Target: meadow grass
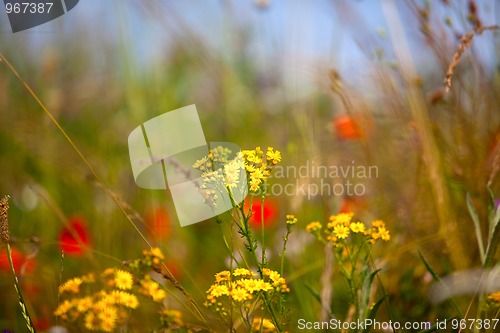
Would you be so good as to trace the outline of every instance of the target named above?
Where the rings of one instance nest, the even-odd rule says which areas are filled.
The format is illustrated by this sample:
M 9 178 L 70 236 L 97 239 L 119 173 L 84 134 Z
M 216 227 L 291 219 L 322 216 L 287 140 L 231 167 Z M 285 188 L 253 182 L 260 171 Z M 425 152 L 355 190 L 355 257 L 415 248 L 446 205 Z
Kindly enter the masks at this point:
M 281 80 L 262 76 L 262 69 L 242 51 L 247 45 L 230 45 L 237 61 L 224 61 L 192 33 L 176 40 L 171 53 L 158 63 L 141 69 L 133 62 L 132 53 L 122 40 L 118 63 L 106 57 L 98 70 L 90 70 L 91 51 L 69 41 L 68 53 L 47 53 L 35 59 L 13 45 L 0 55 L 0 139 L 2 178 L 0 193 L 12 195 L 10 237 L 4 244 L 8 269 L 1 273 L 0 329 L 46 331 L 57 324 L 72 331 L 169 332 L 173 331 L 248 332 L 297 332 L 299 318 L 307 322 L 338 320 L 345 322 L 368 319 L 431 323 L 430 331 L 437 330 L 436 320 L 499 319 L 500 303 L 499 285 L 485 283 L 497 276 L 500 236 L 497 174 L 500 163 L 498 72 L 492 72 L 480 61 L 475 43 L 480 38 L 495 42 L 497 25 L 484 25 L 474 0 L 467 6 L 411 2 L 423 45 L 435 60 L 434 73 L 415 66 L 397 9 L 387 2 L 382 8 L 387 18 L 394 59 L 380 54 L 374 59 L 372 77 L 366 77 L 366 89 L 376 89 L 376 101 L 342 75 L 342 69 L 327 68 L 317 76 L 321 90 L 303 101 L 288 100 Z M 242 155 L 250 189 L 260 190 L 243 203 L 232 202 L 232 210 L 213 219 L 185 228 L 178 227 L 169 191 L 145 191 L 136 186 L 130 173 L 126 137 L 136 125 L 164 112 L 196 102 L 208 141 L 231 141 L 245 148 Z M 269 192 L 273 185 L 312 184 L 318 179 L 302 178 L 292 180 L 273 176 L 273 165 L 297 166 L 307 161 L 322 165 L 349 165 L 352 160 L 363 166 L 378 166 L 378 178 L 366 180 L 367 193 L 358 197 L 301 194 L 276 196 Z M 454 288 L 453 275 L 478 283 L 473 290 Z M 442 19 L 435 11 L 440 6 L 463 20 Z M 480 329 L 472 324 L 461 331 L 494 332 L 493 325 Z M 74 241 L 68 249 L 61 250 L 61 234 Z M 363 328 L 339 331 L 370 331 Z M 114 50 L 102 48 L 108 56 Z M 12 287 L 12 270 L 16 286 Z

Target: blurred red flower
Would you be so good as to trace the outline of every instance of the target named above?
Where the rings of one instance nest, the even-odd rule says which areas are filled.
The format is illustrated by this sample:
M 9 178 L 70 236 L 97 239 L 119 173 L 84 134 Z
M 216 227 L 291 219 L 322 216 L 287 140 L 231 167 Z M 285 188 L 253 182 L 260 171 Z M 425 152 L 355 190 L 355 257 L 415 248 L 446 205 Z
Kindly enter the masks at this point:
M 34 268 L 36 262 L 32 259 L 27 259 L 27 256 L 17 249 L 12 247 L 11 251 L 11 255 L 14 267 L 17 274 L 22 273 L 21 270 L 25 264 L 25 269 L 24 273 L 29 274 Z M 7 251 L 4 249 L 0 249 L 0 271 L 10 272 L 11 271 L 7 255 Z
M 357 122 L 348 115 L 342 114 L 344 115 L 339 115 L 333 118 L 333 128 L 336 133 L 339 139 L 358 139 L 363 137 L 362 133 Z
M 176 280 L 180 280 L 182 276 L 181 276 L 180 272 L 181 273 L 178 267 L 174 262 L 170 261 L 169 261 L 165 263 L 165 264 L 170 272 L 175 278 Z M 165 269 L 162 266 L 162 270 L 165 275 L 167 273 Z
M 43 318 L 38 318 L 40 319 L 35 319 L 33 324 L 34 324 L 36 330 L 41 331 L 45 331 L 49 329 L 52 325 L 48 320 Z
M 80 255 L 84 254 L 86 249 L 90 244 L 90 238 L 87 231 L 86 222 L 84 218 L 80 216 L 74 216 L 69 219 L 68 225 L 64 226 L 60 233 L 59 238 L 59 247 L 65 254 L 70 255 Z
M 171 233 L 171 223 L 170 216 L 167 210 L 161 206 L 155 206 L 148 209 L 145 214 L 145 221 L 147 229 L 147 232 L 150 238 L 155 240 L 160 241 L 168 239 Z
M 270 198 L 266 198 L 264 201 L 263 213 L 264 221 L 264 227 L 269 227 L 273 225 L 276 220 L 278 213 L 278 205 L 276 201 Z M 257 228 L 262 228 L 262 222 L 261 207 L 262 209 L 261 201 L 259 198 L 252 200 L 252 214 L 249 221 L 250 226 Z M 244 205 L 245 211 L 248 211 L 250 207 L 250 201 L 246 200 Z
M 357 213 L 362 212 L 365 208 L 365 203 L 363 199 L 364 198 L 356 197 L 346 197 L 342 199 L 338 213 L 351 213 L 349 212 Z

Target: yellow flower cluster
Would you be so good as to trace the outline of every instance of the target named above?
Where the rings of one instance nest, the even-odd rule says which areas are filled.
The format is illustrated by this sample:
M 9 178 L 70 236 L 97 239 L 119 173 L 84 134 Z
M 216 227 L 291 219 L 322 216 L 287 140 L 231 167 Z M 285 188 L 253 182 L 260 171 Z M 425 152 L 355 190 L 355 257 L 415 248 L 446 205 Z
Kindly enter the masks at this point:
M 54 312 L 56 316 L 64 320 L 75 321 L 83 316 L 84 327 L 89 330 L 100 330 L 106 332 L 112 332 L 118 324 L 124 322 L 127 317 L 127 313 L 124 309 L 136 309 L 139 305 L 139 301 L 135 295 L 121 290 L 113 290 L 109 292 L 102 290 L 90 296 L 77 297 L 72 299 L 63 301 Z
M 75 294 L 79 293 L 80 289 L 80 286 L 83 282 L 81 278 L 76 277 L 65 282 L 63 285 L 59 286 L 59 293 L 62 294 L 66 292 Z
M 268 333 L 277 331 L 275 326 L 269 319 L 265 318 L 255 317 L 252 322 L 252 329 L 257 332 L 264 332 Z
M 142 255 L 143 255 L 142 259 L 134 260 L 136 261 L 131 264 L 132 267 L 136 268 L 141 265 L 147 267 L 154 267 L 158 268 L 161 267 L 161 263 L 164 259 L 165 261 L 165 256 L 159 247 L 153 247 L 149 250 L 143 250 Z
M 244 150 L 235 154 L 234 158 L 231 157 L 232 153 L 228 148 L 219 146 L 210 150 L 208 155 L 197 161 L 193 164 L 193 168 L 202 171 L 201 178 L 200 191 L 204 197 L 206 204 L 213 208 L 217 207 L 218 193 L 228 188 L 235 188 L 240 185 L 244 186 L 248 185 L 250 192 L 256 192 L 260 189 L 262 184 L 266 182 L 271 173 L 272 168 L 281 161 L 281 153 L 270 146 L 265 153 L 259 146 L 252 150 Z M 242 184 L 242 180 L 246 171 L 248 184 Z
M 209 150 L 209 154 L 193 164 L 193 168 L 202 171 L 201 177 L 203 182 L 200 185 L 200 190 L 205 199 L 205 203 L 214 208 L 215 208 L 218 197 L 217 193 L 228 187 L 233 188 L 237 187 L 240 183 L 240 179 L 243 178 L 244 170 L 243 156 L 241 152 L 236 153 L 234 158 L 230 158 L 232 153 L 230 149 L 220 146 L 219 146 Z
M 149 297 L 151 297 L 154 302 L 162 303 L 165 298 L 167 297 L 167 293 L 166 292 L 161 286 L 159 283 L 151 279 L 150 275 L 146 275 L 143 280 L 140 281 L 141 288 L 140 288 L 139 292 Z
M 148 275 L 138 281 L 134 277 L 130 272 L 123 269 L 108 268 L 102 272 L 102 280 L 105 288 L 99 289 L 92 274 L 76 277 L 67 281 L 58 288 L 61 295 L 70 297 L 62 301 L 54 312 L 55 316 L 63 320 L 75 323 L 80 321 L 84 328 L 91 331 L 99 331 L 110 332 L 115 331 L 117 327 L 126 323 L 132 310 L 138 308 L 140 303 L 137 295 L 143 294 L 149 297 L 155 302 L 161 303 L 167 296 L 165 289 Z M 154 248 L 144 252 L 144 256 L 152 265 L 155 259 L 165 259 L 159 248 Z M 164 315 L 175 322 L 179 321 L 179 315 L 165 312 Z M 81 288 L 85 284 L 85 288 Z
M 91 283 L 95 282 L 95 278 L 93 274 L 89 274 L 81 277 L 77 277 L 69 280 L 60 286 L 59 287 L 59 292 L 60 294 L 67 293 L 71 293 L 75 294 L 79 293 L 80 289 L 80 286 L 84 283 Z
M 385 241 L 390 240 L 390 234 L 383 221 L 379 220 L 373 221 L 370 229 L 367 229 L 364 223 L 357 221 L 352 221 L 353 213 L 341 213 L 339 214 L 330 216 L 324 232 L 324 239 L 320 232 L 324 228 L 320 222 L 311 222 L 306 227 L 306 231 L 314 235 L 321 240 L 325 239 L 332 242 L 337 243 L 342 240 L 346 240 L 351 233 L 363 235 L 369 243 L 374 244 L 377 239 L 381 239 Z
M 491 302 L 492 303 L 496 303 L 497 306 L 500 306 L 500 291 L 497 291 L 487 296 L 487 300 Z
M 322 229 L 322 226 L 320 222 L 315 221 L 310 223 L 306 226 L 306 231 L 312 233 L 319 231 Z
M 287 293 L 291 290 L 287 287 L 286 281 L 278 272 L 265 268 L 262 270 L 263 278 L 257 278 L 257 274 L 245 268 L 236 268 L 232 273 L 226 270 L 215 274 L 215 283 L 211 285 L 207 292 L 207 299 L 206 306 L 216 305 L 217 311 L 221 311 L 224 315 L 224 308 L 222 308 L 219 298 L 224 297 L 228 300 L 238 302 L 242 302 L 249 301 L 257 297 L 263 293 Z
M 253 150 L 243 150 L 242 152 L 244 160 L 244 165 L 249 177 L 248 179 L 249 185 L 249 190 L 252 192 L 257 192 L 262 184 L 266 182 L 271 173 L 272 168 L 281 161 L 281 153 L 272 147 L 268 147 L 266 153 L 259 147 L 257 147 Z
M 380 220 L 377 220 L 372 222 L 372 227 L 369 231 L 370 236 L 371 235 L 372 239 L 371 240 L 373 244 L 374 242 L 379 238 L 385 241 L 391 240 L 390 239 L 390 235 L 388 230 L 387 230 L 384 222 Z
M 298 219 L 293 215 L 286 215 L 286 221 L 287 225 L 293 225 L 297 223 Z

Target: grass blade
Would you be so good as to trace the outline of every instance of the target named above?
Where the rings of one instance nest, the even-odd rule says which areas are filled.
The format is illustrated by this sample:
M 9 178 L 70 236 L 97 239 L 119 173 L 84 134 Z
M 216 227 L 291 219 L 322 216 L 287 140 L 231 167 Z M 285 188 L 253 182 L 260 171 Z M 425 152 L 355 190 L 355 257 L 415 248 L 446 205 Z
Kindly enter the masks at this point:
M 425 259 L 423 255 L 419 250 L 418 253 L 420 258 L 427 270 L 431 275 L 434 281 L 438 282 L 442 280 L 441 279 L 439 276 L 432 268 Z
M 494 257 L 498 249 L 498 246 L 500 242 L 500 227 L 499 218 L 498 220 L 496 216 L 500 214 L 495 214 L 496 223 L 493 229 L 491 237 L 489 240 L 487 249 L 486 251 L 485 260 L 483 264 L 484 267 L 487 268 L 491 266 L 493 262 Z
M 478 244 L 481 261 L 484 266 L 485 260 L 485 252 L 482 238 L 480 224 L 478 216 L 475 208 L 473 204 L 470 196 L 468 192 L 467 194 L 466 201 L 467 201 L 467 205 L 469 212 L 474 224 L 477 241 Z
M 319 293 L 315 291 L 312 287 L 305 283 L 302 284 L 305 286 L 306 290 L 308 290 L 311 294 L 315 300 L 317 300 L 320 305 L 322 305 L 321 297 Z M 332 313 L 328 311 L 329 318 L 333 318 L 333 314 Z
M 374 319 L 378 310 L 380 306 L 385 300 L 387 296 L 388 295 L 384 295 L 374 304 L 370 310 L 366 319 Z M 371 331 L 371 327 L 367 326 L 363 331 L 363 333 L 367 333 Z
M 360 318 L 365 318 L 365 314 L 369 313 L 368 312 L 368 306 L 370 294 L 370 292 L 373 280 L 378 272 L 382 269 L 378 269 L 366 275 L 365 276 L 361 290 L 360 309 L 359 308 L 360 314 Z

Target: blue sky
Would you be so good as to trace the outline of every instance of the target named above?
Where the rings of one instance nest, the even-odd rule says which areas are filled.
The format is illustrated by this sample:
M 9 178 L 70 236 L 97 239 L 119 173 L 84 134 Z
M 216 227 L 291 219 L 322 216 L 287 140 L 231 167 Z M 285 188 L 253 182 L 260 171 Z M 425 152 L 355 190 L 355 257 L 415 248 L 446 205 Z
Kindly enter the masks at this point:
M 391 0 L 320 0 L 316 1 L 296 0 L 270 0 L 267 8 L 259 9 L 253 0 L 224 1 L 218 0 L 187 0 L 183 1 L 151 0 L 81 0 L 77 7 L 62 17 L 36 28 L 14 34 L 10 32 L 5 11 L 0 11 L 0 40 L 15 42 L 7 45 L 29 45 L 35 54 L 49 48 L 63 48 L 57 40 L 61 34 L 77 39 L 82 30 L 95 37 L 96 42 L 87 46 L 99 53 L 100 44 L 105 40 L 116 43 L 124 41 L 128 49 L 133 51 L 138 62 L 146 65 L 164 55 L 171 42 L 180 39 L 190 44 L 189 34 L 200 36 L 213 52 L 219 54 L 225 59 L 230 60 L 238 36 L 235 32 L 235 26 L 245 30 L 250 43 L 249 52 L 256 62 L 264 64 L 276 62 L 289 69 L 292 82 L 313 80 L 320 74 L 321 68 L 337 68 L 341 74 L 354 78 L 364 78 L 371 65 L 370 58 L 377 49 L 383 51 L 388 62 L 393 58 L 386 17 L 381 7 L 381 1 L 386 3 Z M 423 46 L 415 15 L 409 11 L 405 1 L 398 1 L 398 9 L 413 56 L 419 66 L 427 66 L 434 61 L 427 48 Z M 474 46 L 482 60 L 491 65 L 495 63 L 496 53 L 490 36 L 478 39 Z M 497 10 L 495 0 L 478 1 L 480 13 L 484 24 L 494 24 Z M 456 15 L 457 11 L 443 7 L 440 1 L 433 1 L 433 19 L 438 21 L 449 15 L 455 23 L 464 18 Z M 467 8 L 465 0 L 458 0 L 462 8 Z

